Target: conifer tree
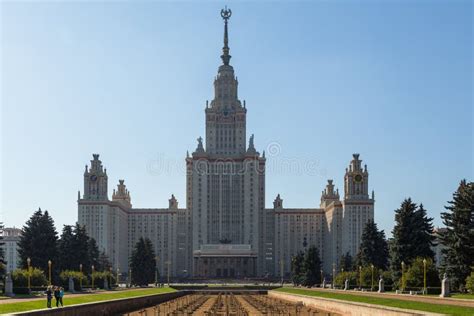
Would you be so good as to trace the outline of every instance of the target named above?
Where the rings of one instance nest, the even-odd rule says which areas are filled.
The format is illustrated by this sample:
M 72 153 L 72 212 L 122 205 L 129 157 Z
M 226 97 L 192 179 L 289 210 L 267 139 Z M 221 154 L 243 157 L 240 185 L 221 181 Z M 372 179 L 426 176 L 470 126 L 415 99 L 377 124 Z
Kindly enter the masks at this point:
M 304 271 L 303 267 L 304 261 L 304 253 L 301 251 L 296 254 L 296 255 L 292 257 L 291 265 L 292 279 L 294 285 L 299 285 L 302 283 L 304 276 Z
M 82 269 L 87 273 L 91 273 L 91 267 L 93 264 L 96 271 L 99 266 L 99 260 L 100 252 L 98 248 L 97 244 L 94 238 L 90 238 L 88 242 L 88 250 L 87 248 L 88 254 L 87 258 L 89 265 L 85 267 L 84 265 L 85 269 Z
M 18 246 L 19 264 L 21 268 L 27 268 L 27 258 L 31 258 L 31 266 L 38 268 L 44 271 L 48 271 L 48 261 L 51 260 L 56 262 L 58 252 L 57 249 L 57 242 L 58 238 L 53 219 L 49 215 L 48 211 L 43 212 L 39 208 L 30 218 L 23 227 Z
M 381 269 L 385 270 L 388 265 L 389 254 L 387 242 L 385 238 L 385 234 L 383 230 L 378 231 L 377 224 L 372 219 L 367 222 L 362 234 L 361 240 L 361 244 L 357 256 L 357 265 L 365 267 L 369 266 L 373 264 L 377 269 Z
M 62 233 L 58 242 L 58 262 L 54 265 L 59 267 L 59 271 L 70 270 L 78 270 L 78 263 L 75 251 L 75 238 L 72 226 L 68 225 L 64 225 Z
M 390 243 L 390 263 L 394 281 L 398 281 L 402 275 L 402 271 L 401 263 L 404 262 L 407 268 L 412 263 L 415 258 L 422 256 L 427 259 L 434 259 L 434 253 L 430 248 L 433 244 L 433 233 L 432 218 L 428 218 L 422 205 L 419 207 L 409 198 L 403 201 L 399 209 L 395 210 L 395 225 L 392 232 L 393 238 Z
M 321 272 L 320 274 L 322 264 L 320 259 L 319 252 L 318 248 L 314 246 L 310 246 L 305 255 L 303 267 L 304 267 L 304 277 L 303 284 L 306 286 L 313 286 L 316 284 L 321 283 Z
M 346 254 L 343 254 L 340 259 L 340 269 L 344 271 L 344 272 L 348 272 L 352 270 L 353 270 L 353 266 L 354 264 L 353 259 L 349 252 L 346 252 Z
M 132 252 L 130 259 L 130 267 L 132 271 L 132 284 L 143 286 L 154 282 L 156 265 L 155 254 L 152 243 L 150 239 L 141 237 L 135 246 Z
M 442 213 L 441 216 L 446 227 L 445 231 L 440 233 L 440 239 L 443 246 L 442 251 L 444 257 L 443 264 L 443 269 L 451 279 L 453 287 L 458 288 L 463 288 L 466 279 L 469 275 L 474 264 L 474 182 L 466 182 L 466 180 L 462 180 L 457 190 L 453 195 L 453 200 L 448 202 L 448 206 L 444 207 L 447 211 Z

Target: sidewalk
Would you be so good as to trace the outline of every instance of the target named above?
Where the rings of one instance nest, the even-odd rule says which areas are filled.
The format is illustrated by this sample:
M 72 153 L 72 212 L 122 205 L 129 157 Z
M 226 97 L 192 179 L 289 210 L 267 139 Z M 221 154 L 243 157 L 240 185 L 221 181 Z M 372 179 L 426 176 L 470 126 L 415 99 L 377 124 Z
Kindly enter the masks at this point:
M 388 298 L 409 301 L 414 301 L 427 303 L 438 304 L 450 305 L 457 306 L 470 307 L 474 308 L 474 300 L 453 298 L 444 298 L 438 297 L 417 295 L 401 294 L 388 293 L 366 292 L 350 290 L 345 291 L 343 290 L 332 289 L 312 288 L 307 288 L 301 287 L 301 289 L 305 289 L 310 290 L 324 292 L 331 292 L 341 294 L 364 296 L 384 298 Z

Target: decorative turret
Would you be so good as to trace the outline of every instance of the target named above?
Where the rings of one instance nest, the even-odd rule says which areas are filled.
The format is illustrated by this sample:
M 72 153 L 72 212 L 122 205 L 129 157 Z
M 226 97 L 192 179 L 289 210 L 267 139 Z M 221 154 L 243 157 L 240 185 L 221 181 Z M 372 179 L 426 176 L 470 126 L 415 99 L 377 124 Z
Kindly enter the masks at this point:
M 172 194 L 170 199 L 169 200 L 169 209 L 177 209 L 178 207 L 178 202 L 174 195 L 175 194 Z
M 246 156 L 257 156 L 260 154 L 256 151 L 254 143 L 254 134 L 252 134 L 249 139 L 249 144 L 248 148 L 246 152 Z
M 280 194 L 278 194 L 273 203 L 275 211 L 276 210 L 281 210 L 283 207 L 283 199 L 281 199 Z
M 193 157 L 202 157 L 206 156 L 206 152 L 203 146 L 203 141 L 202 137 L 199 137 L 197 140 L 198 144 L 196 149 L 194 153 L 193 151 Z
M 339 193 L 338 189 L 334 190 L 334 186 L 333 181 L 332 179 L 327 179 L 328 182 L 326 186 L 325 190 L 322 191 L 321 198 L 321 207 L 325 207 L 331 203 L 332 202 L 339 201 L 340 199 Z
M 84 194 L 83 199 L 88 200 L 108 200 L 107 192 L 108 178 L 106 170 L 103 167 L 101 160 L 99 160 L 99 154 L 93 154 L 93 160 L 91 160 L 91 165 L 89 169 L 86 164 L 84 175 Z
M 355 153 L 351 161 L 348 170 L 346 167 L 346 172 L 344 180 L 344 196 L 346 200 L 353 199 L 369 199 L 368 190 L 368 175 L 367 164 L 362 169 L 362 160 L 359 159 L 359 154 Z
M 127 189 L 125 183 L 124 185 L 124 180 L 119 180 L 119 184 L 117 186 L 117 190 L 114 189 L 112 197 L 112 201 L 117 201 L 123 204 L 128 207 L 131 207 L 131 200 L 130 193 Z

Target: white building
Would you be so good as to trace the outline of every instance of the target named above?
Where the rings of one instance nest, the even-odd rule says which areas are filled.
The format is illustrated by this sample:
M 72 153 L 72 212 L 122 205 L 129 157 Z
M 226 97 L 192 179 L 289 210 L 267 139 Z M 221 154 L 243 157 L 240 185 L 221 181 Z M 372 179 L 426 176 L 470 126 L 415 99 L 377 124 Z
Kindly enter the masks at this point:
M 21 229 L 15 228 L 3 228 L 3 240 L 4 244 L 3 247 L 6 264 L 6 273 L 11 272 L 16 269 L 19 259 L 17 252 L 18 246 L 17 246 L 20 239 L 21 233 Z
M 206 130 L 205 141 L 199 136 L 196 150 L 185 158 L 187 169 L 186 208 L 178 208 L 177 200 L 172 195 L 167 208 L 137 209 L 132 207 L 130 195 L 122 179 L 114 191 L 110 200 L 108 196 L 108 178 L 98 154 L 94 154 L 90 167 L 86 166 L 84 174 L 84 193 L 78 197 L 79 224 L 85 225 L 90 236 L 96 239 L 100 248 L 106 251 L 114 265 L 123 271 L 128 268 L 128 259 L 135 244 L 140 237 L 149 237 L 153 243 L 159 259 L 158 265 L 161 272 L 170 267 L 172 276 L 213 277 L 258 277 L 268 275 L 280 275 L 282 267 L 286 274 L 290 271 L 291 256 L 313 244 L 319 248 L 325 271 L 330 272 L 333 266 L 346 251 L 353 256 L 357 253 L 363 228 L 368 220 L 374 217 L 374 194 L 369 198 L 368 174 L 367 167 L 362 165 L 359 154 L 354 154 L 344 176 L 344 196 L 342 200 L 331 179 L 322 194 L 319 208 L 297 209 L 285 209 L 279 194 L 275 200 L 273 208 L 265 208 L 265 153 L 260 154 L 255 148 L 253 134 L 247 146 L 246 121 L 247 107 L 238 97 L 238 83 L 231 65 L 228 42 L 228 20 L 231 14 L 230 10 L 223 10 L 221 14 L 225 23 L 222 62 L 214 82 L 214 99 L 205 107 Z

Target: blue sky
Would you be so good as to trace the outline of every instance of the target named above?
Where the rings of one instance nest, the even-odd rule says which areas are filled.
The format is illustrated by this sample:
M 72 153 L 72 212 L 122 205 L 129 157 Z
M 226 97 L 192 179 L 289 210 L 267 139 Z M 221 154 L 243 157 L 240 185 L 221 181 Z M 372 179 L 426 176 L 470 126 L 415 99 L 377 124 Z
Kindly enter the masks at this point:
M 376 195 L 375 217 L 381 228 L 391 232 L 394 220 L 393 211 L 406 196 L 424 204 L 437 225 L 442 225 L 439 215 L 461 178 L 473 179 L 473 154 L 472 3 L 468 1 L 426 1 L 202 2 L 78 2 L 1 2 L 1 217 L 7 226 L 21 226 L 38 206 L 51 212 L 59 229 L 77 220 L 77 191 L 82 190 L 83 170 L 94 154 L 99 152 L 109 175 L 109 193 L 123 177 L 131 193 L 133 205 L 137 207 L 166 207 L 169 196 L 174 193 L 183 207 L 185 200 L 184 158 L 187 150 L 194 151 L 197 137 L 204 134 L 204 101 L 212 99 L 212 82 L 220 62 L 223 27 L 219 12 L 225 3 L 234 11 L 229 26 L 232 63 L 239 79 L 239 97 L 246 100 L 248 112 L 248 135 L 255 133 L 255 143 L 259 150 L 276 149 L 276 154 L 268 154 L 266 203 L 269 208 L 277 193 L 281 193 L 285 207 L 317 207 L 327 178 L 332 178 L 342 193 L 344 171 L 354 152 L 360 153 L 370 172 L 369 185 Z

